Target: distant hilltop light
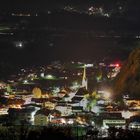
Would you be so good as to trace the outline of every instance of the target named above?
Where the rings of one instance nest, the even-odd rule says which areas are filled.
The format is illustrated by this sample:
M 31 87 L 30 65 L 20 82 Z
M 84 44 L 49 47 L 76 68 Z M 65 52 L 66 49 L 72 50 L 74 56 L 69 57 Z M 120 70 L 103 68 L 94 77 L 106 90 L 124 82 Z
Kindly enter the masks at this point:
M 120 67 L 120 64 L 118 63 L 114 64 L 110 64 L 109 67 Z
M 38 14 L 36 13 L 32 14 L 34 13 L 11 13 L 11 16 L 20 17 L 27 17 L 34 16 L 38 16 Z
M 23 49 L 24 47 L 24 42 L 20 41 L 16 41 L 14 44 L 17 49 Z
M 93 67 L 95 65 L 91 64 L 86 64 L 85 67 Z
M 17 48 L 23 48 L 23 43 L 22 42 L 18 42 L 16 45 Z
M 15 16 L 21 16 L 19 17 L 26 16 L 31 16 L 31 14 L 29 13 L 24 14 L 26 13 L 13 13 L 10 15 Z

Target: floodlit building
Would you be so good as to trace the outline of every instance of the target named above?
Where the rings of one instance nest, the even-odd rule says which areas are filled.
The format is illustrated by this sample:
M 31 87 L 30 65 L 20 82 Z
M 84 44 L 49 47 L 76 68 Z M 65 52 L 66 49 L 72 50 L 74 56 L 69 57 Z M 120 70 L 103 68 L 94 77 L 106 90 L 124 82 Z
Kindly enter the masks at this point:
M 86 66 L 84 66 L 83 76 L 82 81 L 82 87 L 85 87 L 87 91 L 88 87 L 88 81 L 86 75 Z
M 69 105 L 65 102 L 58 102 L 55 108 L 55 109 L 60 111 L 62 116 L 68 116 L 72 114 L 72 109 L 71 105 Z
M 113 127 L 111 126 L 116 127 L 125 127 L 126 125 L 126 120 L 123 118 L 121 113 L 119 112 L 106 112 L 104 113 L 100 113 L 99 116 L 102 120 L 103 124 L 102 122 L 103 127 Z
M 130 118 L 130 122 L 129 120 L 130 124 L 129 122 L 128 127 L 130 129 L 136 130 L 140 130 L 140 115 L 136 115 L 131 117 Z
M 42 109 L 37 111 L 35 115 L 34 125 L 41 126 L 45 126 L 49 124 L 52 120 L 53 118 L 57 118 L 61 116 L 61 112 L 57 110 L 51 110 L 44 108 Z
M 130 130 L 140 130 L 140 122 L 131 122 L 128 127 Z
M 74 106 L 79 106 L 83 107 L 84 110 L 86 110 L 88 101 L 87 100 L 85 97 L 86 94 L 88 94 L 88 91 L 84 88 L 80 88 L 76 93 L 74 97 L 72 99 L 71 105 Z
M 138 106 L 136 107 L 140 106 L 140 99 L 136 99 L 132 98 L 133 99 L 125 99 L 124 101 L 127 106 L 135 107 Z
M 50 120 L 50 115 L 49 117 L 50 113 L 50 110 L 38 110 L 40 111 L 36 112 L 35 116 L 34 125 L 44 126 L 48 124 Z
M 33 123 L 34 117 L 35 116 L 31 114 L 35 114 L 33 113 L 37 111 L 36 110 L 34 107 L 30 107 L 30 108 L 19 109 L 11 108 L 8 110 L 9 118 L 9 123 L 15 125 L 29 124 L 32 125 Z
M 50 101 L 46 101 L 44 104 L 44 107 L 50 110 L 54 110 L 56 105 L 56 103 Z

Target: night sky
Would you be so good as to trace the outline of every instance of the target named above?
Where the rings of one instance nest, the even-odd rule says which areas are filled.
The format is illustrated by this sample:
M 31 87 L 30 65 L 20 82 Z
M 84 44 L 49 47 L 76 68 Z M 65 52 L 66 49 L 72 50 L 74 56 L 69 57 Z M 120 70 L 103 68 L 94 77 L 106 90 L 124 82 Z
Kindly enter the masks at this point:
M 32 8 L 37 9 L 41 9 L 43 8 L 44 10 L 48 8 L 57 8 L 63 6 L 69 5 L 81 7 L 86 7 L 88 4 L 88 6 L 93 5 L 98 5 L 102 6 L 113 7 L 114 5 L 118 5 L 127 6 L 134 10 L 134 11 L 139 9 L 139 7 L 140 1 L 138 0 L 40 0 L 11 0 L 2 0 L 0 6 L 2 8 L 7 10 L 9 9 L 18 10 L 18 8 L 27 9 Z
M 140 8 L 140 0 L 43 0 L 39 1 L 31 0 L 5 0 L 1 1 L 0 8 L 0 13 L 1 17 L 0 18 L 1 26 L 9 26 L 17 30 L 11 30 L 8 32 L 14 32 L 14 36 L 4 35 L 0 34 L 0 61 L 1 65 L 5 64 L 20 65 L 27 65 L 44 64 L 50 62 L 54 60 L 80 60 L 87 59 L 91 60 L 107 58 L 114 59 L 126 59 L 129 53 L 133 48 L 137 47 L 139 43 L 139 39 L 134 39 L 140 32 L 139 24 L 140 22 L 139 18 Z M 72 6 L 77 8 L 78 10 L 85 9 L 92 6 L 102 7 L 112 12 L 116 8 L 120 6 L 124 8 L 123 13 L 118 18 L 118 14 L 115 13 L 112 18 L 96 18 L 83 14 L 75 14 L 64 12 L 59 10 L 66 6 Z M 23 17 L 15 18 L 8 15 L 15 12 L 20 13 L 38 13 L 40 17 L 29 18 Z M 23 43 L 23 47 L 16 46 L 16 43 L 21 41 Z M 105 38 L 96 37 L 96 35 L 103 36 L 105 35 Z M 119 38 L 115 38 L 111 36 L 118 36 L 123 35 Z M 49 15 L 47 15 L 48 11 L 53 12 Z

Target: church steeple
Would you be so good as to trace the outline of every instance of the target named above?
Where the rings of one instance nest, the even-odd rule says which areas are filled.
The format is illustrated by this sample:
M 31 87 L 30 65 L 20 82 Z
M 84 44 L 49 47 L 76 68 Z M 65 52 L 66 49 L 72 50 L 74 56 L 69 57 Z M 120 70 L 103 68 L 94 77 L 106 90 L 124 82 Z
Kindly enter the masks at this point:
M 86 66 L 84 64 L 84 68 L 82 81 L 82 87 L 85 87 L 87 90 L 87 83 L 88 85 L 86 74 Z

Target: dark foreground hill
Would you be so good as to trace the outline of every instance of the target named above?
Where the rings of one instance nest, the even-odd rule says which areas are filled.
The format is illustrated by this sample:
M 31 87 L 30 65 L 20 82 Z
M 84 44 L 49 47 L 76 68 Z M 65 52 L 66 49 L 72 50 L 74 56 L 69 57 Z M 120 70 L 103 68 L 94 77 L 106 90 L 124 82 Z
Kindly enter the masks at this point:
M 117 77 L 115 81 L 115 89 L 114 87 L 116 95 L 118 96 L 126 94 L 130 95 L 132 97 L 140 97 L 140 48 L 138 48 L 134 50 L 129 56 L 127 60 L 123 66 L 121 70 L 121 71 Z

